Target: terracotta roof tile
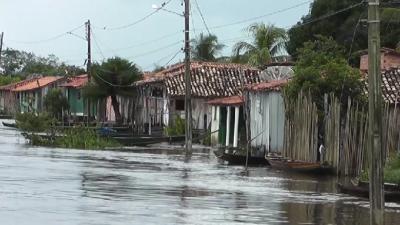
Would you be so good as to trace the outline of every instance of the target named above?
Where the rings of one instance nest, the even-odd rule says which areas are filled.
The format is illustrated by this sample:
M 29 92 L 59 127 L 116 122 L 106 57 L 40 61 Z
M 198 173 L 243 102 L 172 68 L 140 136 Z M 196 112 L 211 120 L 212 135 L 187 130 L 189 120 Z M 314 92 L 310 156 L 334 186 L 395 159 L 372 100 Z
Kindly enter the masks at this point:
M 258 83 L 260 70 L 256 68 L 245 65 L 229 63 L 203 62 L 192 62 L 190 70 L 192 79 L 192 95 L 196 97 L 223 97 L 239 95 L 241 94 L 243 87 L 249 84 Z M 144 79 L 135 83 L 138 86 L 149 84 L 156 82 L 164 82 L 167 92 L 171 96 L 183 96 L 185 92 L 184 73 L 185 68 L 183 63 L 172 66 L 163 71 L 157 73 L 145 75 Z
M 260 83 L 258 84 L 250 85 L 246 87 L 246 90 L 253 91 L 280 91 L 289 81 L 288 79 L 285 79 L 281 80 L 275 80 L 267 82 Z
M 58 86 L 62 87 L 79 88 L 81 88 L 86 85 L 88 81 L 88 77 L 87 74 L 82 74 L 84 75 L 80 75 L 68 78 L 66 82 Z
M 34 90 L 40 88 L 41 88 L 57 81 L 61 79 L 63 79 L 63 77 L 53 76 L 47 76 L 45 77 L 35 78 L 28 80 L 23 81 L 19 83 L 17 83 L 16 87 L 13 89 L 11 90 L 17 92 Z
M 394 69 L 386 70 L 382 71 L 381 75 L 382 77 L 382 94 L 384 101 L 390 104 L 400 103 L 400 68 L 392 68 Z M 369 95 L 368 94 L 368 74 L 366 74 L 365 77 L 364 87 L 365 89 L 365 94 Z
M 208 101 L 207 104 L 214 105 L 220 105 L 231 106 L 235 106 L 242 105 L 244 102 L 244 100 L 242 96 L 232 96 L 228 97 L 218 98 Z

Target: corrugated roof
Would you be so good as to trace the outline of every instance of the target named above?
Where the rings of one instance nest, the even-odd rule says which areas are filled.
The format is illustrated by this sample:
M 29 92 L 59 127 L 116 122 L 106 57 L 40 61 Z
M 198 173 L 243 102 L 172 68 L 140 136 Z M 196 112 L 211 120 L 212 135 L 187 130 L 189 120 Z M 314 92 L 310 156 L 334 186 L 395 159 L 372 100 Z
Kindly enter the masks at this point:
M 28 91 L 33 90 L 44 87 L 61 79 L 63 79 L 63 77 L 53 76 L 47 76 L 45 77 L 34 78 L 32 79 L 23 81 L 17 84 L 16 87 L 11 91 L 17 92 Z
M 62 87 L 77 88 L 81 88 L 87 84 L 88 80 L 88 75 L 86 74 L 82 74 L 84 75 L 80 75 L 72 77 L 67 78 L 67 81 L 59 86 Z
M 195 97 L 226 97 L 230 96 L 241 95 L 243 89 L 246 85 L 251 84 L 258 83 L 260 70 L 254 67 L 239 64 L 210 62 L 192 62 L 190 70 L 192 81 L 192 95 Z M 184 72 L 185 68 L 183 63 L 173 66 L 157 73 L 145 75 L 144 79 L 135 83 L 137 86 L 158 82 L 162 82 L 166 85 L 167 93 L 171 96 L 183 96 L 185 92 Z
M 217 105 L 234 106 L 243 105 L 244 101 L 243 97 L 241 96 L 229 96 L 231 97 L 226 97 L 214 99 L 207 102 L 207 104 L 213 105 Z
M 275 80 L 267 82 L 260 83 L 258 84 L 250 85 L 246 87 L 246 90 L 253 91 L 280 91 L 289 81 L 288 79 L 285 79 L 281 80 Z

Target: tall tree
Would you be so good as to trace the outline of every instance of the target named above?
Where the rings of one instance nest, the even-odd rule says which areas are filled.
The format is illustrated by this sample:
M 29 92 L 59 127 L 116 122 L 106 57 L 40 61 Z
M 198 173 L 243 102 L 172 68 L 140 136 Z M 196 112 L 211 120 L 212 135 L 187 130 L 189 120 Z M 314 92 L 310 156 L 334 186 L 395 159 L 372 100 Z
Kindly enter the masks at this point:
M 287 38 L 285 30 L 282 28 L 275 27 L 274 25 L 266 25 L 263 23 L 256 23 L 249 26 L 247 30 L 253 39 L 252 43 L 245 42 L 243 41 L 236 43 L 233 49 L 233 59 L 241 61 L 241 59 L 248 63 L 252 65 L 258 66 L 263 65 L 270 62 L 274 56 L 276 56 L 284 50 Z
M 343 46 L 347 55 L 354 53 L 367 48 L 368 44 L 367 40 L 368 32 L 367 28 L 361 20 L 368 18 L 366 4 L 360 4 L 361 0 L 316 0 L 311 4 L 309 13 L 301 18 L 301 20 L 288 31 L 289 40 L 287 44 L 287 50 L 290 55 L 296 57 L 298 53 L 298 49 L 303 47 L 303 43 L 317 39 L 315 35 L 321 35 L 333 38 L 339 45 Z M 392 8 L 388 3 L 393 0 L 380 0 L 383 6 L 381 10 L 381 36 L 382 46 L 391 48 L 395 48 L 400 36 L 400 9 Z M 327 18 L 323 18 L 328 15 L 332 15 Z
M 191 41 L 193 46 L 192 49 L 192 55 L 193 59 L 201 61 L 216 61 L 216 55 L 220 53 L 220 52 L 224 47 L 224 45 L 219 43 L 216 35 L 204 35 L 202 32 L 196 39 L 192 39 Z
M 119 107 L 121 105 L 118 101 L 117 96 L 132 96 L 134 93 L 133 89 L 130 85 L 134 82 L 138 80 L 142 77 L 142 73 L 136 65 L 125 59 L 114 57 L 116 58 L 111 58 L 106 61 L 99 64 L 93 64 L 92 69 L 92 76 L 95 82 L 90 84 L 85 87 L 83 91 L 83 95 L 87 98 L 96 99 L 111 97 L 111 101 L 113 109 L 115 113 L 116 121 L 118 124 L 122 123 L 122 118 Z

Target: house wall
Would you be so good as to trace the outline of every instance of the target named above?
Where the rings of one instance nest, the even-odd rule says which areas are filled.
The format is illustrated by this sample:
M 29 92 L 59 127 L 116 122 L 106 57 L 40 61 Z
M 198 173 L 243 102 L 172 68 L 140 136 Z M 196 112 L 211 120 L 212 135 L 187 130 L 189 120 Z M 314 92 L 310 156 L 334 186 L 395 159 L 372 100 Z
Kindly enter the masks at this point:
M 387 69 L 400 67 L 400 56 L 398 55 L 382 53 L 381 56 L 381 68 L 383 69 Z M 369 70 L 368 69 L 368 55 L 362 55 L 360 59 L 360 70 L 365 71 Z
M 0 91 L 0 110 L 7 114 L 14 114 L 16 111 L 17 107 L 17 103 L 15 94 L 8 90 L 4 90 Z
M 250 108 L 250 121 L 251 139 L 255 139 L 251 143 L 252 147 L 263 148 L 268 151 L 273 152 L 281 152 L 283 148 L 284 128 L 284 107 L 283 98 L 280 92 L 252 92 L 249 94 Z
M 66 90 L 66 95 L 68 99 L 68 101 L 70 108 L 69 112 L 70 110 L 71 115 L 76 116 L 84 116 L 84 105 L 85 107 L 84 101 L 81 95 L 81 89 L 69 88 L 67 89 Z
M 192 102 L 192 113 L 193 125 L 193 129 L 201 129 L 201 130 L 209 128 L 211 123 L 211 118 L 212 112 L 211 108 L 207 103 L 207 99 L 205 99 L 193 98 L 191 104 Z M 183 98 L 177 98 L 175 99 L 171 99 L 170 102 L 169 113 L 170 111 L 170 122 L 173 123 L 175 118 L 178 116 L 183 119 L 185 119 L 185 110 L 178 110 L 177 107 L 177 101 L 183 101 Z

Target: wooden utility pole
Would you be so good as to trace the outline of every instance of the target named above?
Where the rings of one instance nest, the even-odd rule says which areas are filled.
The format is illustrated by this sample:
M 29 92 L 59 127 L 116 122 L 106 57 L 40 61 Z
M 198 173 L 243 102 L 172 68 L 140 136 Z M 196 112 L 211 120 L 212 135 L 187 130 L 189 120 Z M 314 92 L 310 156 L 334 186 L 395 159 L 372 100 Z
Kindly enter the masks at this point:
M 1 58 L 2 54 L 1 56 L 2 52 L 3 42 L 4 32 L 1 33 L 0 44 L 0 61 L 1 63 Z
M 185 132 L 185 149 L 187 153 L 192 151 L 192 116 L 191 93 L 191 85 L 190 62 L 190 42 L 189 31 L 190 33 L 189 26 L 189 19 L 190 5 L 189 0 L 185 0 L 185 10 L 184 14 L 185 20 L 185 49 L 184 47 L 185 53 L 185 117 L 186 121 Z
M 87 48 L 88 46 L 87 53 L 87 69 L 88 83 L 92 82 L 91 81 L 92 74 L 91 73 L 91 26 L 90 21 L 89 19 L 86 23 L 86 28 L 87 38 L 86 36 L 87 42 Z M 89 127 L 89 125 L 91 113 L 90 101 L 91 100 L 87 99 L 87 122 Z
M 382 146 L 382 103 L 381 76 L 380 35 L 379 0 L 368 0 L 368 50 L 369 60 L 368 67 L 369 97 L 369 143 L 368 147 L 370 159 L 370 195 L 370 225 L 384 225 L 384 206 L 383 183 L 383 152 L 384 150 Z

